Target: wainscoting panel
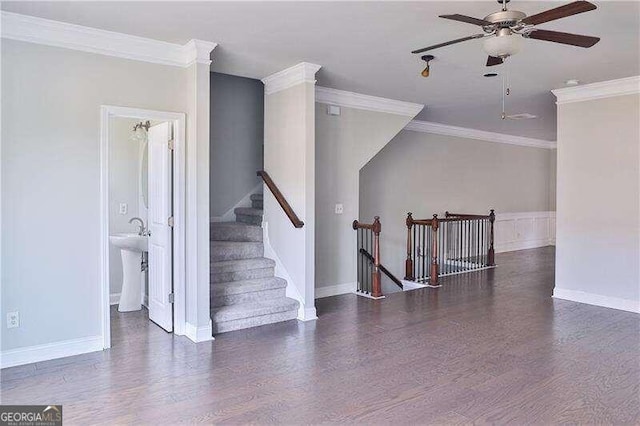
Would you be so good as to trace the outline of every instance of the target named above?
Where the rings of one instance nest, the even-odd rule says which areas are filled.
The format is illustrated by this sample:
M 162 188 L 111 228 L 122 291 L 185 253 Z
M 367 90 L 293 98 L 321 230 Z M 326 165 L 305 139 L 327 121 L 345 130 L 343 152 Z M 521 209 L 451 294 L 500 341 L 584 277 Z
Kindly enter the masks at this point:
M 495 225 L 495 248 L 496 252 L 504 252 L 555 245 L 555 230 L 556 224 L 555 211 L 537 212 L 497 213 Z

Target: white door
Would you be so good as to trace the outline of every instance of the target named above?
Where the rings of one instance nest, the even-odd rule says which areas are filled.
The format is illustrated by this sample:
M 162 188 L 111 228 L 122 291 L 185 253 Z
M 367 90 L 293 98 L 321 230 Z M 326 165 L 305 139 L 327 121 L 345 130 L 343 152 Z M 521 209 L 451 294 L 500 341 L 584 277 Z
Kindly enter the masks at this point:
M 170 123 L 166 122 L 150 127 L 148 134 L 148 199 L 149 249 L 148 253 L 149 289 L 148 305 L 149 309 L 149 318 L 154 322 L 169 332 L 173 331 L 172 293 L 173 270 L 172 266 L 172 228 L 169 221 L 172 216 L 172 151 L 169 145 L 172 136 Z

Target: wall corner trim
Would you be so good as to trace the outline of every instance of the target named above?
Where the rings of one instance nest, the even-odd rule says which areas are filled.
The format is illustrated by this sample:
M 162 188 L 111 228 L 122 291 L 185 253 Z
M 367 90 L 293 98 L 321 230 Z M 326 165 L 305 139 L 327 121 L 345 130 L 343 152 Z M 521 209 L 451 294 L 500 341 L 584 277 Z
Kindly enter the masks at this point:
M 321 67 L 321 65 L 306 62 L 302 62 L 298 64 L 286 69 L 270 75 L 262 79 L 265 89 L 265 94 L 269 95 L 286 89 L 305 82 L 315 84 L 316 80 L 315 75 Z
M 78 355 L 91 352 L 103 350 L 103 339 L 102 335 L 93 336 L 38 345 L 31 346 L 3 351 L 0 354 L 0 368 L 6 368 L 21 365 Z
M 408 116 L 412 118 L 416 116 L 425 106 L 422 104 L 408 102 L 386 98 L 367 95 L 346 91 L 324 87 L 316 87 L 316 102 L 344 107 Z
M 194 63 L 211 64 L 210 53 L 218 44 L 200 40 L 192 40 L 184 45 L 167 42 L 63 22 L 3 11 L 1 11 L 1 36 L 4 38 L 33 43 L 140 61 L 182 67 L 187 67 Z
M 640 93 L 640 76 L 633 76 L 631 77 L 576 86 L 557 89 L 551 91 L 557 98 L 557 104 L 562 104 L 575 102 L 579 102 L 610 97 L 627 95 Z
M 574 290 L 559 288 L 556 286 L 553 292 L 553 298 L 571 301 L 586 304 L 621 310 L 636 313 L 640 313 L 640 301 L 607 296 L 590 293 Z
M 531 147 L 549 149 L 556 149 L 557 145 L 556 141 L 550 141 L 519 136 L 505 134 L 485 131 L 448 125 L 440 123 L 416 120 L 411 120 L 403 130 L 453 136 L 490 142 Z

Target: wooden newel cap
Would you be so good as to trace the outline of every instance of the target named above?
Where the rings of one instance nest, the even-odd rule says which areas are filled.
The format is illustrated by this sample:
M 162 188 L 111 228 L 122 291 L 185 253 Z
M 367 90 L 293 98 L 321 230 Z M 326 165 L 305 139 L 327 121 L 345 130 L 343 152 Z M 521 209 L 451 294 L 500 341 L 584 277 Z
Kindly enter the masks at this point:
M 411 227 L 413 223 L 412 213 L 410 212 L 407 213 L 406 224 L 409 229 Z
M 373 225 L 373 229 L 374 233 L 379 234 L 381 231 L 381 224 L 379 216 L 375 216 L 374 219 Z

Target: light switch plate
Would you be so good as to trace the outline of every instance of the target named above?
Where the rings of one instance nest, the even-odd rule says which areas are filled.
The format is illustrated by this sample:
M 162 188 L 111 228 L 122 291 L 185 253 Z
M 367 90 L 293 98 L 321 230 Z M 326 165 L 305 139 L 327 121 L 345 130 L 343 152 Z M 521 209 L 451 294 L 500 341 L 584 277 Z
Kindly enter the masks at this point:
M 128 207 L 127 203 L 120 203 L 119 206 L 119 214 L 122 215 L 126 215 L 128 211 Z
M 344 210 L 343 204 L 339 203 L 335 205 L 335 214 L 343 214 Z

